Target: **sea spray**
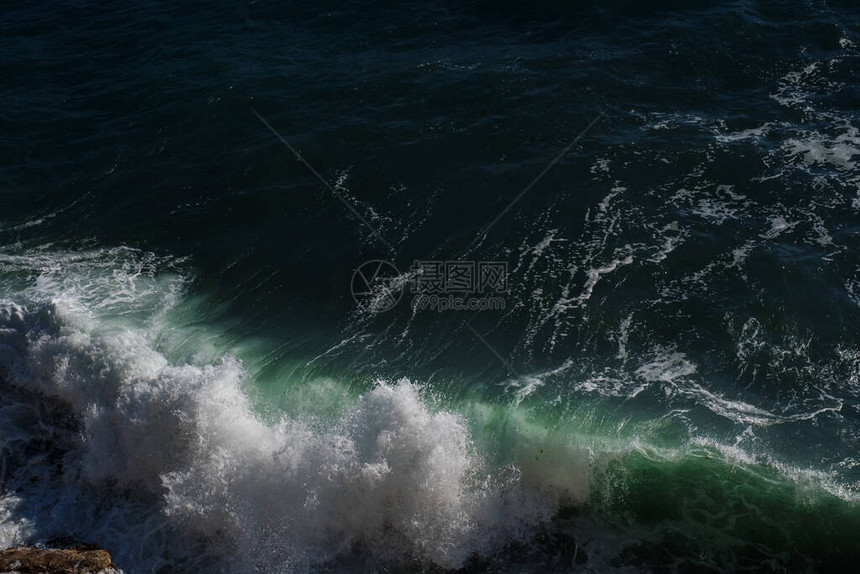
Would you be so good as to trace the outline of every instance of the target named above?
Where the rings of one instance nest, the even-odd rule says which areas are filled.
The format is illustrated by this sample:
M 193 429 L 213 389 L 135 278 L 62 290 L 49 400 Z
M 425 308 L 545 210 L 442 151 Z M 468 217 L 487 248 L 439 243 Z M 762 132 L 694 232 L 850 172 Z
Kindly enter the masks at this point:
M 39 419 L 42 431 L 65 436 L 51 446 L 62 451 L 50 472 L 56 477 L 33 488 L 12 488 L 6 498 L 5 544 L 81 530 L 81 513 L 92 512 L 86 523 L 108 519 L 113 534 L 100 543 L 121 545 L 113 553 L 135 570 L 152 564 L 155 556 L 182 564 L 208 557 L 217 563 L 233 564 L 244 559 L 266 571 L 286 565 L 299 569 L 359 550 L 390 564 L 414 559 L 448 568 L 462 566 L 471 555 L 489 554 L 515 539 L 523 540 L 536 525 L 546 522 L 558 508 L 558 485 L 546 484 L 525 489 L 519 468 L 501 469 L 487 462 L 475 448 L 467 421 L 457 413 L 428 407 L 420 386 L 407 380 L 378 382 L 335 419 L 323 425 L 285 416 L 274 422 L 265 421 L 255 412 L 243 388 L 249 377 L 238 360 L 228 356 L 210 365 L 174 364 L 152 346 L 151 333 L 134 325 L 100 321 L 92 301 L 83 302 L 69 291 L 22 304 L 5 301 L 0 308 L 4 386 L 31 409 L 46 401 L 65 413 L 66 428 L 50 429 L 51 419 Z M 166 539 L 150 536 L 160 530 L 173 533 L 193 556 L 169 555 L 178 548 L 159 547 Z M 31 436 L 18 447 L 32 450 L 44 437 Z M 46 508 L 64 509 L 72 500 L 86 510 L 48 512 Z M 46 505 L 33 511 L 36 521 L 22 518 L 30 505 Z M 34 469 L 24 461 L 18 481 Z

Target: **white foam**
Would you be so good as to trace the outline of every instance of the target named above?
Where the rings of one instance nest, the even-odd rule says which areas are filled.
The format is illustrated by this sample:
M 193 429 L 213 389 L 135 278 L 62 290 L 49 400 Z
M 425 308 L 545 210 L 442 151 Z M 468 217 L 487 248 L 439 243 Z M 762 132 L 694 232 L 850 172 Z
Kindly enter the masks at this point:
M 637 369 L 636 374 L 640 377 L 648 381 L 655 382 L 670 382 L 676 379 L 686 377 L 695 373 L 697 369 L 695 365 L 682 353 L 677 351 L 660 354 L 651 361 Z
M 782 145 L 782 148 L 787 157 L 802 164 L 806 168 L 818 166 L 829 166 L 841 171 L 855 171 L 858 166 L 857 160 L 860 156 L 860 130 L 846 122 L 843 126 L 844 131 L 834 136 L 812 131 L 802 132 L 798 137 L 786 139 Z
M 210 557 L 229 571 L 302 569 L 359 550 L 379 561 L 395 563 L 413 558 L 447 568 L 461 566 L 472 553 L 489 553 L 550 517 L 557 508 L 559 477 L 538 467 L 502 473 L 476 453 L 467 422 L 458 413 L 432 408 L 420 387 L 408 381 L 379 382 L 331 422 L 283 417 L 266 422 L 256 413 L 242 387 L 249 382 L 240 362 L 230 357 L 205 365 L 173 363 L 153 346 L 157 334 L 146 328 L 147 321 L 118 323 L 103 319 L 98 309 L 141 306 L 140 300 L 113 295 L 78 297 L 80 285 L 100 285 L 97 273 L 70 273 L 59 269 L 21 297 L 28 301 L 0 303 L 0 367 L 27 410 L 38 410 L 45 396 L 69 409 L 77 421 L 64 431 L 44 421 L 18 429 L 26 435 L 36 428 L 66 434 L 64 462 L 55 481 L 25 488 L 28 475 L 59 471 L 33 463 L 16 470 L 21 489 L 11 489 L 0 503 L 0 544 L 10 545 L 60 533 L 81 532 L 112 544 L 116 559 L 136 570 L 154 570 L 163 560 L 188 564 Z M 165 279 L 132 271 L 111 280 L 123 292 L 140 294 L 164 288 Z M 32 435 L 20 449 L 34 448 L 39 439 Z M 163 298 L 146 296 L 151 305 L 163 304 Z
M 663 245 L 657 249 L 655 254 L 647 260 L 650 262 L 659 263 L 666 259 L 675 249 L 683 243 L 688 234 L 687 232 L 680 229 L 677 220 L 665 225 L 660 231 L 660 235 L 663 240 Z
M 716 132 L 715 139 L 721 143 L 732 143 L 737 141 L 752 140 L 757 141 L 767 137 L 776 125 L 770 122 L 767 122 L 758 127 L 741 130 L 736 132 L 724 133 Z
M 580 306 L 590 299 L 595 287 L 602 277 L 615 271 L 619 268 L 631 264 L 634 260 L 632 255 L 627 255 L 626 257 L 614 259 L 606 265 L 589 269 L 586 272 L 587 278 L 579 296 L 570 301 L 564 302 L 560 302 L 560 305 L 572 305 L 575 307 Z

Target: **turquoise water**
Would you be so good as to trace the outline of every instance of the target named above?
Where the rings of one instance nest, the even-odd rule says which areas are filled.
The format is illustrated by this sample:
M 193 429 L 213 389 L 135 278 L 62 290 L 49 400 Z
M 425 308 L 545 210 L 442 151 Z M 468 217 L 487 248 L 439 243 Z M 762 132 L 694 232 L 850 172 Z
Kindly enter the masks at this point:
M 105 546 L 125 572 L 365 572 L 848 571 L 857 559 L 860 281 L 858 274 L 860 13 L 849 2 L 620 3 L 579 5 L 371 3 L 367 4 L 104 7 L 87 3 L 9 9 L 3 23 L 4 107 L 0 145 L 0 429 L 0 541 L 7 546 L 73 539 Z

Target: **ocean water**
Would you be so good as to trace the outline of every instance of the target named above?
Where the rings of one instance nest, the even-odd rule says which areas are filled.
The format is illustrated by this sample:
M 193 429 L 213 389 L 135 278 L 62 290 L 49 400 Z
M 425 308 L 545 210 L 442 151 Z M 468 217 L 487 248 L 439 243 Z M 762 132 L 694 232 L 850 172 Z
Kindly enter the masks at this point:
M 851 1 L 540 2 L 272 2 L 106 5 L 84 1 L 9 5 L 2 11 L 0 171 L 0 546 L 80 540 L 106 547 L 126 573 L 262 572 L 850 572 L 860 555 L 860 11 Z

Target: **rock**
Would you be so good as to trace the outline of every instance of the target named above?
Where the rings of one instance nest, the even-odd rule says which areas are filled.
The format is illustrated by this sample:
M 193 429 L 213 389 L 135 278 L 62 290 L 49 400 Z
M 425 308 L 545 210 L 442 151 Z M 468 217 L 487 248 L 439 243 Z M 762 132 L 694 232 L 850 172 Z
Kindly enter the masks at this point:
M 95 546 L 85 545 L 74 546 L 74 547 L 59 549 L 47 549 L 19 546 L 0 552 L 0 572 L 5 573 L 13 572 L 23 574 L 115 574 L 121 572 L 112 564 L 110 553 Z

